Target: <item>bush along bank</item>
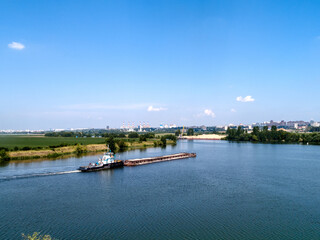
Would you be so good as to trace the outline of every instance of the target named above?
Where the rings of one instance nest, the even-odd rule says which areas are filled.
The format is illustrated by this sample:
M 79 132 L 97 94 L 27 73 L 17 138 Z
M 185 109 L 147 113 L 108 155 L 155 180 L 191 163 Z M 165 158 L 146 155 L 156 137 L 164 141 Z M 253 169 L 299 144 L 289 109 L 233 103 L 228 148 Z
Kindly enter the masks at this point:
M 172 135 L 173 134 L 164 135 L 158 138 L 146 138 L 147 134 L 143 135 L 133 135 L 137 137 L 125 138 L 115 138 L 111 136 L 106 139 L 106 144 L 111 151 L 114 152 L 123 151 L 142 148 L 153 147 L 160 147 L 158 146 L 164 147 L 168 144 L 173 145 L 175 145 L 177 140 L 176 136 Z
M 10 159 L 10 157 L 8 153 L 5 149 L 1 149 L 0 152 L 0 162 L 3 162 L 11 160 Z

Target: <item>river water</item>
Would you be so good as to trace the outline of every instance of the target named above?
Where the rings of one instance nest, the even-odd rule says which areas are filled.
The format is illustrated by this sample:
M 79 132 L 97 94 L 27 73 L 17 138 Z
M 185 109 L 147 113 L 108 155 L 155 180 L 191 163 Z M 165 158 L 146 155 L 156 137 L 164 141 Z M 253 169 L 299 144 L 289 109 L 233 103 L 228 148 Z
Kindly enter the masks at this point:
M 90 173 L 80 173 L 76 171 L 77 167 L 97 160 L 97 156 L 40 161 L 28 161 L 12 162 L 0 167 L 0 239 L 21 239 L 21 233 L 29 234 L 40 232 L 50 235 L 58 239 L 320 239 L 320 146 L 282 145 L 239 143 L 230 143 L 223 141 L 181 141 L 174 147 L 169 146 L 165 149 L 155 148 L 142 151 L 138 150 L 120 154 L 120 159 L 156 156 L 181 152 L 197 152 L 197 157 L 193 158 Z

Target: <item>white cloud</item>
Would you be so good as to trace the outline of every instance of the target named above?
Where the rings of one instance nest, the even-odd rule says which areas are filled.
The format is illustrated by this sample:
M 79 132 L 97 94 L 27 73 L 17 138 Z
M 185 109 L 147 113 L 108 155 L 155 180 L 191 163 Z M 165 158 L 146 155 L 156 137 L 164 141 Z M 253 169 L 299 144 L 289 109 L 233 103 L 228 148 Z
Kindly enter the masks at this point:
M 229 111 L 234 112 L 235 112 L 237 111 L 233 108 Z
M 24 49 L 26 47 L 22 44 L 17 42 L 13 42 L 9 44 L 8 43 L 8 47 L 13 49 L 20 50 Z
M 236 98 L 237 101 L 242 102 L 252 102 L 256 100 L 251 97 L 253 96 L 247 96 L 243 98 L 244 97 L 240 96 Z
M 213 118 L 215 117 L 215 113 L 211 110 L 209 109 L 205 109 L 204 112 L 204 114 Z
M 161 111 L 168 110 L 166 108 L 162 108 L 162 107 L 157 108 L 152 106 L 149 106 L 147 110 L 148 111 Z

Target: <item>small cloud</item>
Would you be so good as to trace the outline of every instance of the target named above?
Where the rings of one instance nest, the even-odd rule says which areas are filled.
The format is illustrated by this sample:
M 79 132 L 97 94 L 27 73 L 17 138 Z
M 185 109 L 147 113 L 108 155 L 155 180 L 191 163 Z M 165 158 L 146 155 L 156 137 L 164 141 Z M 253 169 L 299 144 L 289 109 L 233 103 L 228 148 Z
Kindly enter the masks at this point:
M 152 106 L 149 106 L 147 110 L 147 111 L 151 112 L 149 111 L 161 111 L 168 110 L 166 108 L 162 108 L 162 107 L 157 108 Z
M 253 96 L 247 96 L 243 98 L 244 97 L 240 96 L 236 98 L 237 101 L 242 102 L 252 102 L 256 100 L 251 97 Z
M 209 109 L 205 109 L 204 112 L 204 114 L 213 118 L 215 117 L 215 113 L 211 110 Z
M 236 111 L 233 107 L 230 111 L 234 113 L 236 112 Z
M 8 43 L 8 47 L 13 49 L 20 50 L 24 49 L 26 47 L 22 44 L 17 42 L 13 42 L 9 44 Z

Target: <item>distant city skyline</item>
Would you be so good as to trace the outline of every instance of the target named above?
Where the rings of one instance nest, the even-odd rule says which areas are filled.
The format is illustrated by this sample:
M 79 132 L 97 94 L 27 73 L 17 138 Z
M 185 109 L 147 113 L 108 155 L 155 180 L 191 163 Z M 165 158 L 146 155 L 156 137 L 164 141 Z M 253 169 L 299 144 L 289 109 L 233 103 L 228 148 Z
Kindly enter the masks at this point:
M 155 129 L 172 128 L 183 128 L 181 127 L 189 128 L 193 128 L 197 127 L 202 128 L 210 127 L 223 128 L 226 130 L 228 126 L 229 127 L 245 126 L 250 128 L 251 130 L 253 126 L 269 126 L 267 127 L 276 126 L 281 128 L 284 127 L 296 128 L 300 127 L 304 128 L 308 126 L 315 127 L 320 127 L 320 121 L 316 121 L 312 120 L 308 121 L 300 120 L 285 120 L 277 121 L 272 120 L 268 121 L 248 123 L 244 123 L 236 124 L 231 123 L 219 125 L 180 125 L 163 123 L 157 126 L 149 123 L 142 123 L 136 124 L 133 122 L 124 123 L 118 127 L 112 127 L 111 129 L 109 125 L 107 125 L 104 127 L 90 127 L 72 128 L 74 127 L 66 128 L 60 128 L 38 129 L 0 129 L 0 133 L 26 132 L 33 132 L 58 131 L 78 131 L 90 129 L 120 130 L 129 131 L 134 129 L 138 129 L 138 131 L 142 131 L 144 129 L 157 128 Z
M 204 125 L 208 126 L 260 122 L 270 119 L 320 120 L 318 95 L 320 84 L 320 30 L 317 25 L 320 18 L 320 2 L 316 1 L 210 1 L 92 1 L 29 1 L 17 0 L 0 2 L 0 81 L 1 85 L 0 104 L 0 129 L 103 128 L 108 125 L 112 128 L 119 128 L 123 122 L 148 122 L 155 127 L 163 123 L 181 126 Z

